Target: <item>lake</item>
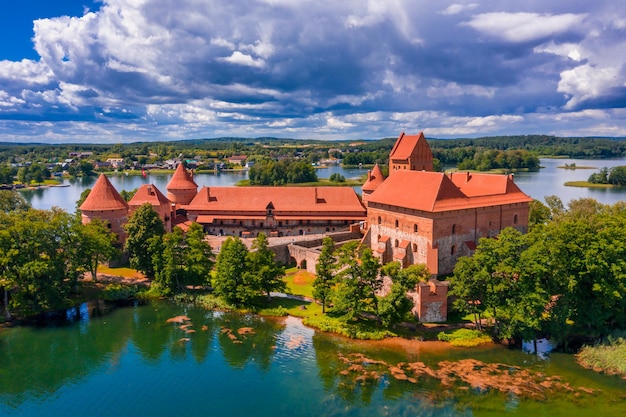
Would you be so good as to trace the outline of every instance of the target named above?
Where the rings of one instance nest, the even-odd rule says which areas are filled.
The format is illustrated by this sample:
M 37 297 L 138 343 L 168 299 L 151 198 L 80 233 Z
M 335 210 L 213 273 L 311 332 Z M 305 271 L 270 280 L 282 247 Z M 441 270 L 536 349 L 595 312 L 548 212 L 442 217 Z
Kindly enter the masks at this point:
M 616 189 L 604 189 L 573 187 L 568 187 L 563 184 L 568 181 L 586 180 L 592 172 L 597 172 L 600 168 L 626 165 L 626 159 L 614 160 L 549 159 L 541 159 L 542 168 L 539 172 L 519 173 L 515 175 L 515 181 L 521 189 L 533 198 L 544 201 L 545 196 L 557 195 L 566 203 L 573 199 L 590 197 L 606 204 L 612 204 L 618 201 L 626 199 L 626 188 Z M 86 188 L 91 188 L 98 177 L 65 179 L 63 184 L 69 184 L 69 187 L 54 187 L 35 190 L 23 190 L 22 194 L 33 207 L 40 209 L 47 209 L 56 206 L 73 213 L 75 209 L 75 203 Z M 159 175 L 151 174 L 146 177 L 136 176 L 113 175 L 108 177 L 118 191 L 126 190 L 130 191 L 144 184 L 152 183 L 158 187 L 162 192 L 166 193 L 166 186 L 172 175 Z M 242 179 L 248 179 L 246 170 L 232 172 L 196 174 L 194 178 L 199 187 L 206 186 L 232 186 Z M 327 168 L 321 168 L 317 170 L 318 178 L 327 178 L 334 173 L 339 173 L 349 179 L 355 179 L 360 178 L 367 173 L 367 169 L 345 169 L 340 166 L 331 166 Z M 579 166 L 592 166 L 598 169 L 584 169 L 568 170 L 556 167 L 573 163 Z M 355 187 L 356 192 L 360 193 L 360 187 Z
M 104 304 L 85 304 L 67 314 L 67 321 L 0 330 L 0 415 L 28 417 L 107 416 L 125 417 L 218 416 L 242 417 L 257 416 L 475 416 L 626 416 L 626 381 L 588 371 L 577 366 L 572 355 L 552 354 L 547 362 L 506 347 L 492 345 L 470 349 L 445 348 L 438 342 L 418 342 L 397 346 L 382 342 L 359 342 L 313 331 L 294 318 L 280 319 L 208 311 L 192 306 L 159 301 L 143 305 L 115 309 L 105 314 Z M 492 389 L 478 389 L 459 382 L 445 383 L 424 375 L 413 382 L 393 377 L 381 363 L 393 365 L 418 361 L 433 369 L 444 366 L 444 361 L 462 361 L 468 358 L 506 364 L 506 371 L 521 373 L 515 366 L 519 366 L 559 385 L 532 398 Z M 187 326 L 167 321 L 182 314 L 188 317 Z M 377 373 L 375 378 L 362 378 Z

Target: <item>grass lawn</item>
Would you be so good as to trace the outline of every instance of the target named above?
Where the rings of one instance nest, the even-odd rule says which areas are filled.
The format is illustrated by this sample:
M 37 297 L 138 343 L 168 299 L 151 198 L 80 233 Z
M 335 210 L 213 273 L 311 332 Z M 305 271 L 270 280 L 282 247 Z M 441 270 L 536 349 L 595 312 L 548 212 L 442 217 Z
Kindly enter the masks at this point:
M 285 280 L 287 284 L 287 292 L 294 295 L 299 295 L 310 298 L 313 298 L 313 287 L 312 285 L 315 279 L 315 275 L 304 270 L 295 268 L 291 268 L 286 271 Z
M 596 188 L 614 188 L 615 186 L 611 184 L 601 184 L 593 183 L 585 181 L 568 181 L 570 182 L 565 182 L 565 186 L 581 187 Z
M 98 268 L 98 273 L 116 276 L 120 276 L 126 278 L 143 278 L 142 274 L 136 270 L 129 268 L 123 267 L 111 268 L 101 264 Z

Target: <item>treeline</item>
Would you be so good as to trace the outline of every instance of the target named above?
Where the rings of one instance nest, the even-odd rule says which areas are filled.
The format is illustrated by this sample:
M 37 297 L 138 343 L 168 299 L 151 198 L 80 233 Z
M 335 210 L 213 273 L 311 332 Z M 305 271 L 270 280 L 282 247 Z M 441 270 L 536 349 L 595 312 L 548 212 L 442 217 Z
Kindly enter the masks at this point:
M 211 247 L 204 239 L 204 232 L 201 225 L 193 223 L 185 233 L 176 226 L 171 233 L 165 233 L 163 223 L 150 204 L 146 204 L 137 209 L 129 219 L 125 227 L 128 234 L 124 249 L 129 253 L 130 266 L 140 271 L 153 280 L 151 290 L 161 295 L 172 295 L 186 291 L 190 287 L 212 287 L 216 295 L 228 303 L 248 307 L 259 303 L 259 299 L 268 298 L 271 291 L 280 291 L 285 288 L 283 267 L 274 262 L 274 253 L 269 249 L 267 237 L 261 233 L 254 240 L 251 252 L 240 239 L 228 238 L 222 245 L 216 261 Z
M 532 171 L 538 170 L 540 166 L 539 158 L 530 152 L 523 150 L 481 150 L 475 150 L 473 157 L 467 157 L 457 164 L 457 168 L 461 170 L 471 170 L 486 171 L 496 169 L 512 169 L 510 170 L 526 169 Z
M 455 306 L 463 312 L 473 314 L 478 328 L 484 318 L 492 319 L 494 336 L 503 339 L 514 337 L 526 340 L 548 336 L 567 349 L 568 343 L 578 338 L 602 338 L 617 330 L 626 328 L 626 227 L 626 204 L 620 203 L 610 206 L 601 204 L 591 199 L 572 200 L 566 209 L 558 197 L 547 197 L 547 206 L 535 200 L 531 209 L 531 229 L 525 236 L 514 229 L 504 229 L 496 239 L 481 239 L 473 257 L 460 258 L 451 277 L 452 293 L 456 298 Z
M 589 178 L 588 177 L 588 182 L 598 184 L 610 184 L 620 186 L 626 185 L 626 166 L 617 166 L 609 169 L 605 167 L 600 170 L 600 172 L 591 174 Z
M 466 148 L 481 148 L 503 150 L 527 150 L 539 156 L 565 156 L 573 158 L 592 159 L 602 159 L 622 157 L 626 154 L 626 138 L 570 137 L 560 137 L 545 135 L 521 135 L 517 136 L 499 136 L 470 139 L 454 139 L 450 140 L 434 139 L 427 140 L 435 153 L 435 149 Z
M 109 259 L 117 253 L 113 244 L 115 237 L 102 222 L 98 222 L 82 225 L 80 218 L 58 209 L 44 211 L 31 209 L 17 192 L 2 190 L 0 194 L 0 263 L 0 285 L 4 294 L 5 314 L 8 318 L 15 309 L 21 317 L 67 307 L 73 304 L 79 288 L 78 281 L 85 272 L 96 272 L 98 263 Z
M 288 159 L 282 159 L 277 161 L 265 159 L 251 167 L 249 171 L 249 176 L 250 184 L 255 185 L 274 185 L 293 184 L 310 182 L 314 182 L 318 179 L 315 170 L 310 163 L 304 160 Z

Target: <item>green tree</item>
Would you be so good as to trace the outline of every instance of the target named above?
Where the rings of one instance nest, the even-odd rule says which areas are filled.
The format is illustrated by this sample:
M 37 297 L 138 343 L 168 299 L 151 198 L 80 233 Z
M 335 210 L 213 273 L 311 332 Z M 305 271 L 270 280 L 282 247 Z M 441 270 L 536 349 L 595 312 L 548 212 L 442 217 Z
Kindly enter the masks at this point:
M 185 238 L 186 247 L 185 250 L 185 261 L 186 267 L 185 284 L 195 286 L 203 286 L 210 284 L 210 274 L 215 262 L 214 261 L 215 258 L 210 245 L 204 238 L 205 237 L 203 229 L 201 225 L 194 222 L 190 226 L 186 233 Z
M 382 279 L 379 274 L 380 265 L 369 248 L 365 249 L 360 256 L 358 242 L 350 242 L 341 246 L 336 254 L 337 258 L 336 286 L 337 290 L 334 295 L 333 300 L 335 309 L 346 314 L 347 319 L 356 318 L 359 314 L 367 312 L 377 314 L 378 308 L 376 293 L 382 286 Z
M 215 265 L 215 276 L 213 281 L 213 285 L 215 293 L 229 302 L 242 305 L 250 305 L 256 293 L 248 279 L 250 278 L 248 260 L 248 250 L 244 243 L 238 238 L 228 237 L 223 243 Z
M 124 248 L 129 254 L 129 259 L 131 267 L 140 271 L 150 278 L 154 278 L 153 254 L 150 249 L 151 239 L 155 237 L 160 237 L 164 235 L 165 231 L 164 225 L 158 214 L 148 202 L 138 208 L 130 217 L 124 228 L 128 235 Z
M 284 291 L 286 288 L 286 284 L 282 278 L 284 275 L 284 267 L 277 264 L 274 259 L 276 255 L 268 248 L 268 241 L 265 234 L 259 233 L 252 243 L 252 250 L 248 256 L 250 268 L 247 274 L 251 275 L 248 281 L 255 284 L 254 289 L 259 289 L 263 291 L 269 300 L 271 291 Z
M 316 265 L 316 278 L 313 283 L 313 296 L 322 304 L 322 313 L 326 313 L 326 307 L 331 297 L 332 292 L 332 288 L 334 284 L 335 259 L 334 254 L 334 242 L 331 237 L 325 236 L 322 242 L 321 252 Z
M 380 299 L 379 316 L 384 326 L 388 327 L 396 324 L 407 318 L 414 306 L 414 301 L 406 294 L 410 291 L 415 291 L 416 285 L 420 282 L 424 282 L 428 281 L 430 274 L 426 266 L 422 264 L 412 265 L 406 268 L 401 268 L 400 262 L 391 262 L 382 267 L 381 272 L 392 280 L 391 288 L 388 294 Z
M 81 205 L 82 205 L 89 195 L 92 189 L 88 188 L 82 191 L 80 196 L 76 203 L 76 210 L 79 210 Z
M 115 246 L 117 239 L 116 234 L 110 231 L 105 221 L 95 218 L 85 225 L 77 222 L 78 245 L 74 246 L 77 252 L 77 256 L 83 263 L 86 270 L 90 272 L 94 281 L 97 281 L 97 276 L 98 266 L 102 263 L 108 262 L 120 252 Z
M 24 212 L 30 209 L 30 204 L 25 200 L 23 196 L 15 191 L 9 190 L 0 190 L 0 211 L 7 213 L 13 211 Z

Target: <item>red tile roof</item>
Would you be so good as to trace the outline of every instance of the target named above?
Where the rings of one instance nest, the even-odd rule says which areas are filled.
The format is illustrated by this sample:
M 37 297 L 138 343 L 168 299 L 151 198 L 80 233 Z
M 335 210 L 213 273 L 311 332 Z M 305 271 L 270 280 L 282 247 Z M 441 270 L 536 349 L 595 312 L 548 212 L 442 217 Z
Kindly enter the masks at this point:
M 143 184 L 137 191 L 133 197 L 128 203 L 129 206 L 140 206 L 146 203 L 150 203 L 152 206 L 171 205 L 171 202 L 167 198 L 155 185 L 151 184 Z
M 364 191 L 373 191 L 384 181 L 384 177 L 381 169 L 377 163 L 373 168 L 368 174 L 368 177 L 365 183 L 363 184 L 362 189 Z
M 198 186 L 193 179 L 181 162 L 176 169 L 170 181 L 166 187 L 167 190 L 187 190 L 192 189 L 196 190 Z
M 408 160 L 414 150 L 418 147 L 422 148 L 426 147 L 429 154 L 430 150 L 422 131 L 417 135 L 406 135 L 402 132 L 393 147 L 390 153 L 390 160 Z M 420 149 L 421 152 L 426 152 L 426 149 Z
M 102 173 L 94 185 L 88 196 L 80 207 L 80 210 L 85 211 L 103 211 L 124 209 L 128 209 L 128 204 L 121 196 L 113 186 L 105 175 Z
M 422 171 L 398 171 L 385 180 L 369 198 L 369 202 L 384 204 L 430 212 L 438 212 L 533 201 L 530 197 L 523 193 L 514 183 L 512 177 L 504 175 L 478 174 L 453 174 L 449 176 L 443 173 Z
M 264 215 L 271 203 L 273 207 L 273 214 L 277 216 L 303 215 L 316 216 L 338 214 L 365 217 L 366 211 L 352 187 L 211 187 L 203 187 L 189 205 L 182 206 L 189 211 L 199 211 L 205 214 L 214 214 L 223 215 L 228 217 L 246 215 Z

